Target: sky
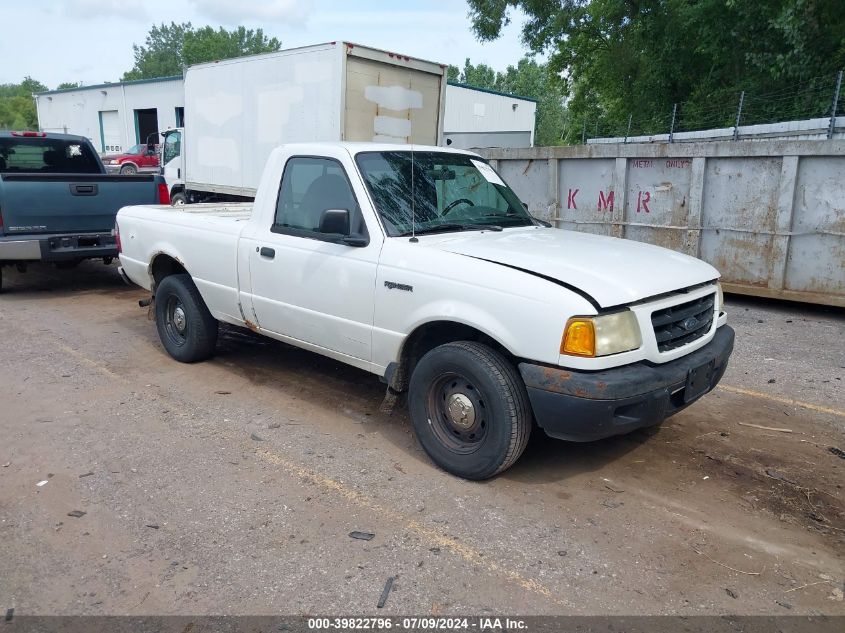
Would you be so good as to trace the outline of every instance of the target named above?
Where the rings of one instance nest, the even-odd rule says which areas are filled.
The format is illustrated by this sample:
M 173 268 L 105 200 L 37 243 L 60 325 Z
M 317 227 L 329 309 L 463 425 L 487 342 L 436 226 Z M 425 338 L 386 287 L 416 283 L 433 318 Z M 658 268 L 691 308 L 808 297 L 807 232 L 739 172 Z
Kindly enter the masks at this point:
M 134 66 L 132 43 L 143 44 L 152 24 L 189 21 L 195 26 L 263 28 L 266 35 L 280 38 L 283 48 L 343 40 L 433 61 L 461 66 L 468 56 L 474 64 L 484 62 L 499 71 L 516 62 L 527 52 L 520 40 L 521 14 L 512 12 L 512 22 L 495 42 L 479 43 L 471 31 L 466 0 L 145 0 L 134 2 L 123 0 L 0 0 L 0 20 L 5 26 L 0 44 L 0 83 L 18 83 L 27 75 L 53 88 L 65 80 L 93 84 L 119 80 L 123 72 Z

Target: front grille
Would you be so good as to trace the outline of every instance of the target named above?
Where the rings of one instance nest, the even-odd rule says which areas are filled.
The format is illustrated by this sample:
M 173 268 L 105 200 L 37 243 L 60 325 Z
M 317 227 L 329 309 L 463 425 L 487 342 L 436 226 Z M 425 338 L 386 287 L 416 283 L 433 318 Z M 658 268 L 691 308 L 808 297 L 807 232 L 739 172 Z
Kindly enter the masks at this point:
M 691 301 L 653 312 L 651 317 L 659 352 L 664 352 L 672 350 L 690 343 L 706 335 L 712 325 L 714 314 L 715 293 Z

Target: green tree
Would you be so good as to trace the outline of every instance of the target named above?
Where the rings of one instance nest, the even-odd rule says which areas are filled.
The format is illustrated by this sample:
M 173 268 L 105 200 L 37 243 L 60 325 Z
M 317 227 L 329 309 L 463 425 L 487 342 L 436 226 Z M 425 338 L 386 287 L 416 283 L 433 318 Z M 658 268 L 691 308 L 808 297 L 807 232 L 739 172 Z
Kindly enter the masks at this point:
M 465 61 L 464 66 L 459 75 L 458 82 L 473 86 L 491 89 L 496 89 L 497 77 L 497 73 L 491 67 L 484 64 L 473 65 L 468 58 Z
M 57 90 L 73 89 L 81 87 L 81 82 L 62 82 L 57 86 Z
M 185 66 L 204 62 L 241 56 L 276 51 L 280 49 L 281 43 L 276 37 L 267 37 L 261 29 L 247 29 L 241 26 L 231 31 L 221 28 L 215 30 L 209 26 L 195 29 L 190 22 L 178 24 L 172 21 L 171 24 L 154 25 L 147 36 L 144 45 L 133 44 L 135 63 L 132 69 L 123 74 L 122 80 L 147 79 L 181 74 Z
M 47 86 L 27 75 L 20 84 L 0 84 L 0 129 L 36 130 L 38 126 L 37 115 L 32 93 L 47 91 Z
M 829 111 L 834 73 L 845 65 L 845 17 L 840 0 L 772 0 L 756 3 L 734 0 L 569 0 L 542 2 L 535 0 L 468 0 L 474 33 L 483 41 L 495 40 L 509 21 L 511 9 L 520 8 L 528 18 L 522 29 L 523 41 L 533 53 L 550 53 L 550 69 L 562 84 L 572 121 L 601 121 L 600 134 L 617 134 L 625 132 L 629 113 L 635 122 L 633 132 L 667 131 L 673 103 L 680 104 L 678 127 L 684 129 L 731 125 L 740 91 L 747 92 L 747 122 L 826 115 Z M 566 134 L 570 142 L 581 136 L 581 124 Z
M 537 103 L 537 114 L 535 130 L 535 145 L 553 145 L 561 143 L 564 135 L 565 113 L 561 84 L 551 73 L 547 65 L 539 63 L 533 59 L 526 57 L 518 62 L 516 66 L 511 65 L 503 72 L 497 72 L 485 64 L 473 65 L 470 60 L 466 59 L 462 70 L 453 65 L 448 66 L 447 75 L 450 81 L 536 99 Z

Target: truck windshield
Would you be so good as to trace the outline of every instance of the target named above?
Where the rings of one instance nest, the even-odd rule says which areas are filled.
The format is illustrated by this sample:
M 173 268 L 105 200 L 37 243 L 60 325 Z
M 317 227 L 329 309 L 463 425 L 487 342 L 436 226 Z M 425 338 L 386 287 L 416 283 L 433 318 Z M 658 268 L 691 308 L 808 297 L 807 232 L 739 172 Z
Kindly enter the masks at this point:
M 97 174 L 101 173 L 101 168 L 93 151 L 87 143 L 74 140 L 42 138 L 13 137 L 11 138 L 0 138 L 0 173 L 40 173 Z
M 356 160 L 378 211 L 389 235 L 394 237 L 406 235 L 491 228 L 498 229 L 516 226 L 529 226 L 535 223 L 514 193 L 484 160 L 469 155 L 441 152 L 414 152 L 404 151 L 364 152 L 357 155 Z

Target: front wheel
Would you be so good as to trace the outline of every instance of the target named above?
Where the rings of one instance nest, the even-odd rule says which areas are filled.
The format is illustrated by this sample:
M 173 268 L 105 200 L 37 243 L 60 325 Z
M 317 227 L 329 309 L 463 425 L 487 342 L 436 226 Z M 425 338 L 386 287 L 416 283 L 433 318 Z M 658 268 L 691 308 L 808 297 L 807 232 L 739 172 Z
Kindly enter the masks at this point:
M 120 175 L 133 175 L 137 174 L 137 168 L 133 165 L 125 165 L 120 168 Z
M 186 196 L 184 192 L 180 192 L 172 195 L 171 198 L 171 206 L 184 206 L 187 202 Z
M 512 466 L 527 446 L 532 423 L 532 416 L 525 386 L 515 367 L 500 353 L 485 345 L 476 342 L 464 341 L 442 345 L 430 351 L 419 361 L 412 374 L 408 394 L 410 414 L 415 432 L 422 446 L 434 462 L 448 472 L 467 479 L 480 480 L 494 476 Z
M 179 274 L 165 277 L 158 286 L 155 295 L 155 307 L 156 325 L 161 342 L 169 354 L 178 361 L 188 363 L 204 360 L 213 355 L 218 333 L 218 323 L 210 313 L 190 276 L 186 274 Z

